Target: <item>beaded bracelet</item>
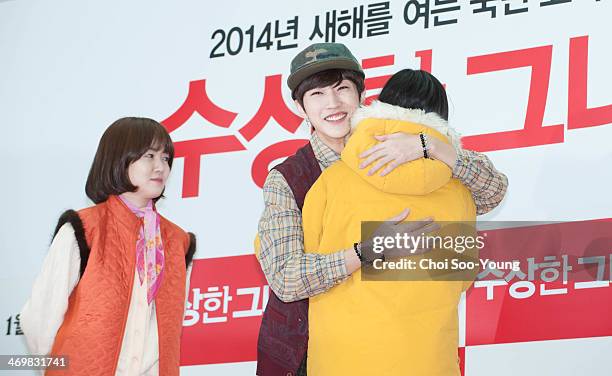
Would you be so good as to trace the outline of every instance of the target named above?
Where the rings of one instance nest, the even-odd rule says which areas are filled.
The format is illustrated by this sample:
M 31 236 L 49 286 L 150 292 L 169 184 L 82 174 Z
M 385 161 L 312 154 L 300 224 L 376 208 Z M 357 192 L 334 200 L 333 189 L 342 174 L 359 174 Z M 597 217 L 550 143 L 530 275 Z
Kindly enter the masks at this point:
M 360 249 L 360 243 L 354 243 L 354 245 L 353 247 L 356 254 L 360 261 L 361 262 L 363 262 L 363 259 L 359 247 Z
M 428 153 L 429 146 L 428 145 L 428 141 L 426 135 L 422 133 L 419 133 L 420 138 L 423 150 L 423 154 L 424 158 L 428 159 L 429 158 Z
M 373 264 L 373 261 L 375 260 L 370 260 L 364 261 L 364 259 L 361 250 L 361 244 L 360 242 L 358 243 L 354 243 L 353 248 L 355 252 L 361 263 Z M 381 253 L 381 255 L 380 259 L 384 262 L 385 262 L 385 257 L 384 253 Z

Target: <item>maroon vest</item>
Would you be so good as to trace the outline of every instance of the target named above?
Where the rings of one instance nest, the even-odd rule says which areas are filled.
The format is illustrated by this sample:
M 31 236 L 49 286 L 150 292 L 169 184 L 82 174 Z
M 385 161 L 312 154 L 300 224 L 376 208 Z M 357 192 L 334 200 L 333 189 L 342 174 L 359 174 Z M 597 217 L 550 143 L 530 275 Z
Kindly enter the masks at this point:
M 260 376 L 274 376 L 279 375 L 294 376 L 306 355 L 308 343 L 308 312 L 309 300 L 305 299 L 289 303 L 283 303 L 270 289 L 270 296 L 262 320 L 258 339 L 257 364 L 256 374 Z M 282 174 L 293 193 L 296 203 L 301 211 L 303 206 L 305 195 L 320 175 L 321 170 L 310 143 L 308 143 L 285 161 L 274 168 Z

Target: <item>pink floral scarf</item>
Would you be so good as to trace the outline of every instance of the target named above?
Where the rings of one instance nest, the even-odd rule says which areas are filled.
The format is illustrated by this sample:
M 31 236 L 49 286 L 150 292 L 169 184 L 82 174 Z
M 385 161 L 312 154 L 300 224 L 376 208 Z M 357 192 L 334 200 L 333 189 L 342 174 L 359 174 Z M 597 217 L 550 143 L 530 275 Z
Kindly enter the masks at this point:
M 147 287 L 148 285 L 147 296 L 148 305 L 155 299 L 162 280 L 164 264 L 164 253 L 160 230 L 160 219 L 159 215 L 155 210 L 152 200 L 142 209 L 135 206 L 123 197 L 119 196 L 129 209 L 138 217 L 143 219 L 143 226 L 140 227 L 140 233 L 136 245 L 136 265 L 141 285 L 143 284 L 145 276 L 145 259 L 147 263 L 146 272 Z

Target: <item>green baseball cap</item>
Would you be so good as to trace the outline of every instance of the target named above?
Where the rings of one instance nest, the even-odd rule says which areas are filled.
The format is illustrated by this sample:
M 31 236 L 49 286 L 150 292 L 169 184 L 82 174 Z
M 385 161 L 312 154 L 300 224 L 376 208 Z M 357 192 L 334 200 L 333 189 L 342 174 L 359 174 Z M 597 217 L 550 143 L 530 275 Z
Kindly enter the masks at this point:
M 350 51 L 344 44 L 338 43 L 316 43 L 309 46 L 296 55 L 291 63 L 290 74 L 287 80 L 287 83 L 292 92 L 306 78 L 316 73 L 331 69 L 344 69 L 353 70 L 358 72 L 364 74 L 360 64 Z

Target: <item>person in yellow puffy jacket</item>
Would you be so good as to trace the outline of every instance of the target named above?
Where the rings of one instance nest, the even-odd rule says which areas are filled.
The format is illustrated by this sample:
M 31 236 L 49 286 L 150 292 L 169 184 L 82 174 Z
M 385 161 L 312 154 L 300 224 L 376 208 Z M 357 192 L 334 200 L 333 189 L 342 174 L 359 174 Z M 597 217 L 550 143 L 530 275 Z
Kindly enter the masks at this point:
M 304 249 L 310 254 L 354 247 L 363 262 L 364 257 L 358 244 L 361 234 L 361 221 L 383 221 L 404 208 L 410 208 L 409 220 L 432 216 L 437 221 L 476 221 L 476 208 L 469 190 L 458 180 L 453 178 L 449 167 L 441 161 L 426 158 L 428 141 L 434 137 L 461 150 L 459 135 L 448 125 L 448 103 L 444 88 L 436 78 L 427 72 L 405 69 L 395 74 L 384 87 L 377 101 L 356 111 L 352 119 L 353 130 L 339 161 L 325 170 L 307 194 L 303 207 Z M 466 284 L 460 281 L 365 281 L 360 269 L 343 282 L 326 292 L 310 298 L 307 373 L 314 376 L 333 375 L 460 375 L 457 353 L 458 343 L 458 303 Z M 423 157 L 398 167 L 387 175 L 371 174 L 360 165 L 360 157 L 378 141 L 372 136 L 391 135 L 397 132 L 423 134 Z M 384 154 L 367 160 L 373 165 L 385 163 Z

